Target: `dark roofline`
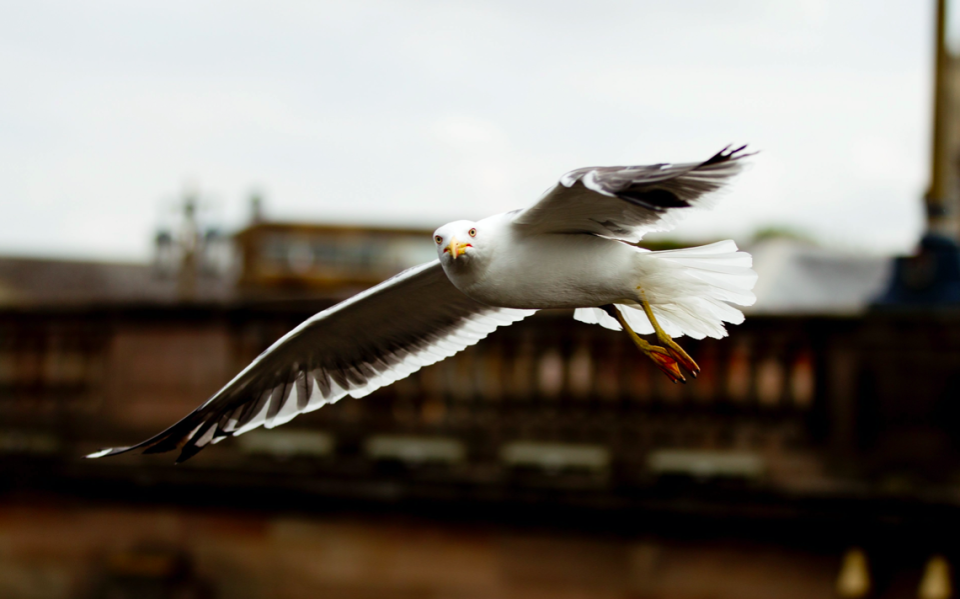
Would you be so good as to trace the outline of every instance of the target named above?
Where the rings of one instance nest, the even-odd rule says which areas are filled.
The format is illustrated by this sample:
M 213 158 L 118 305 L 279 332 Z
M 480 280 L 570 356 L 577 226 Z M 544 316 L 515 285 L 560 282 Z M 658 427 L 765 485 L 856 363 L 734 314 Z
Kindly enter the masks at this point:
M 328 233 L 346 234 L 381 233 L 398 235 L 421 236 L 429 237 L 433 233 L 433 229 L 405 227 L 395 227 L 370 225 L 315 223 L 308 223 L 288 221 L 268 221 L 251 224 L 236 233 L 235 237 L 244 237 L 259 231 L 275 232 Z

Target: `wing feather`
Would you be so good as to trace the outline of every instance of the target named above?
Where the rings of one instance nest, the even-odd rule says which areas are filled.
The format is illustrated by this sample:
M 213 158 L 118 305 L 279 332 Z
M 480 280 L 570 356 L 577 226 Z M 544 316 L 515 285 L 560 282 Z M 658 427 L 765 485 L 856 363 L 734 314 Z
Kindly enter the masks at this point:
M 745 146 L 732 150 L 726 148 L 704 162 L 694 163 L 615 167 L 587 167 L 568 172 L 536 204 L 516 214 L 511 223 L 530 234 L 557 233 L 587 233 L 637 243 L 646 232 L 671 229 L 685 208 L 707 206 L 711 194 L 717 191 L 743 169 L 743 158 L 753 155 L 744 152 Z
M 533 314 L 534 310 L 495 308 L 472 300 L 450 284 L 437 260 L 408 270 L 312 317 L 272 345 L 216 394 L 173 426 L 140 444 L 100 451 L 87 457 L 98 457 L 136 450 L 154 454 L 180 448 L 178 462 L 184 461 L 209 444 L 263 425 L 270 428 L 287 422 L 300 413 L 312 411 L 348 395 L 360 397 L 467 348 L 501 326 L 507 325 Z

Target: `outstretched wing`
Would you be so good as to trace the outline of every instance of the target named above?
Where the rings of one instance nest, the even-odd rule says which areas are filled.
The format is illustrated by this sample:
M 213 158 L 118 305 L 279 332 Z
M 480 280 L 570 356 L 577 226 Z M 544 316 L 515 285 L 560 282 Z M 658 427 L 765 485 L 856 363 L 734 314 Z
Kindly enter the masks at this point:
M 704 207 L 710 193 L 718 190 L 743 169 L 743 158 L 753 155 L 744 153 L 746 145 L 734 150 L 725 148 L 705 162 L 695 163 L 616 167 L 589 167 L 570 171 L 534 205 L 516 214 L 512 222 L 517 227 L 532 234 L 551 233 L 587 233 L 637 243 L 646 232 L 671 229 L 684 208 Z
M 178 464 L 196 454 L 206 445 L 263 425 L 270 429 L 288 421 L 300 413 L 309 412 L 349 395 L 359 398 L 480 341 L 499 326 L 511 324 L 536 311 L 496 308 L 472 300 L 451 284 L 437 260 L 410 269 L 370 289 L 313 316 L 272 345 L 208 401 L 165 431 L 137 445 L 103 450 L 87 457 L 101 457 L 138 449 L 152 454 L 181 448 Z

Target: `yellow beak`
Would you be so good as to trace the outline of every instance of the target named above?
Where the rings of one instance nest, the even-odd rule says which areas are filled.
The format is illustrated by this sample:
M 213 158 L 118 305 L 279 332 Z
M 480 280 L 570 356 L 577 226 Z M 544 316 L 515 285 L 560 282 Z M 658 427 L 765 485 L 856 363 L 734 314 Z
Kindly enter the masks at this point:
M 452 258 L 456 260 L 459 256 L 465 253 L 467 247 L 473 247 L 468 243 L 462 243 L 457 241 L 456 237 L 451 237 L 450 243 L 448 245 L 445 251 L 450 252 Z

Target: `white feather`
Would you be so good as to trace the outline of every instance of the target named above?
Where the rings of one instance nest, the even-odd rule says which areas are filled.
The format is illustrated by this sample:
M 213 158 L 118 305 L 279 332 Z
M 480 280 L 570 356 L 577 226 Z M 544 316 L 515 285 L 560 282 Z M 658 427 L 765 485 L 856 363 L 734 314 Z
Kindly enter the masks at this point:
M 724 323 L 739 324 L 744 320 L 743 312 L 725 302 L 732 302 L 741 305 L 752 305 L 755 299 L 752 289 L 758 276 L 751 268 L 752 258 L 748 253 L 740 252 L 733 241 L 728 240 L 708 245 L 684 249 L 651 252 L 638 250 L 636 257 L 643 265 L 635 286 L 642 288 L 658 322 L 670 337 L 688 336 L 697 340 L 706 337 L 721 338 L 727 335 Z M 616 304 L 632 329 L 640 335 L 652 334 L 655 330 L 639 304 L 633 301 Z M 590 324 L 598 324 L 612 330 L 621 330 L 619 323 L 601 308 L 577 308 L 573 316 L 576 320 Z

